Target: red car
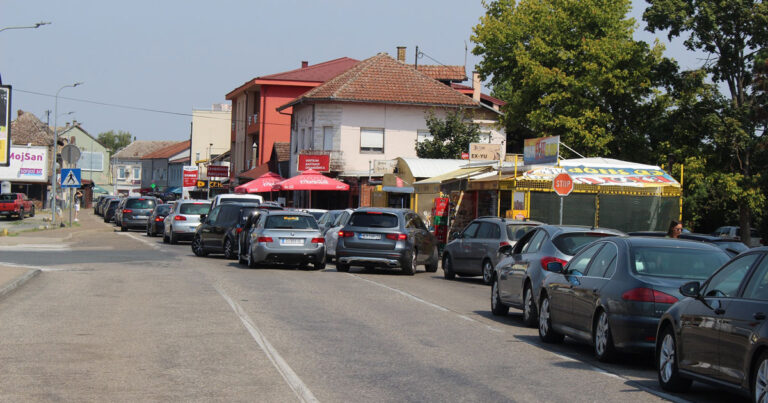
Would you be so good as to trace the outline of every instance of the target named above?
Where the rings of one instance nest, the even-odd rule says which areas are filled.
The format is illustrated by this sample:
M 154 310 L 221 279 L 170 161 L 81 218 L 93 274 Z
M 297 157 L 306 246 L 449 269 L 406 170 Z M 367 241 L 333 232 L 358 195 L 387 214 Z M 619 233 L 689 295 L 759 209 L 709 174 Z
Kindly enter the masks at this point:
M 3 215 L 7 217 L 16 216 L 19 220 L 23 219 L 25 215 L 29 215 L 29 217 L 34 217 L 35 213 L 35 208 L 32 202 L 28 200 L 26 195 L 22 193 L 10 193 L 6 194 L 0 194 L 0 215 Z

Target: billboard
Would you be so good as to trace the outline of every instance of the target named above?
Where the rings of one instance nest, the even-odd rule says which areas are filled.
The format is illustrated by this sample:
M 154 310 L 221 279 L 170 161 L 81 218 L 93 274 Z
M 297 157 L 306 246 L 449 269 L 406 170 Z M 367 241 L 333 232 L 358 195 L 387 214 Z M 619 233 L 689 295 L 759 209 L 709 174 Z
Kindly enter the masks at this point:
M 546 137 L 527 139 L 524 140 L 524 162 L 526 165 L 547 164 L 557 164 L 559 156 L 559 136 L 549 136 L 551 137 Z
M 4 167 L 0 167 L 0 180 L 8 180 L 14 182 L 36 182 L 45 183 L 49 181 L 49 178 L 47 170 L 49 165 L 47 157 L 48 149 L 44 146 L 34 146 L 30 147 L 24 146 L 11 146 L 9 152 L 9 165 Z
M 198 170 L 197 166 L 183 166 L 183 187 L 195 187 L 197 183 L 198 175 Z
M 10 164 L 11 144 L 11 86 L 0 85 L 0 167 L 8 167 Z
M 211 178 L 214 177 L 229 177 L 229 166 L 220 165 L 209 165 L 207 168 L 207 177 Z
M 298 171 L 302 172 L 311 169 L 320 172 L 330 172 L 330 155 L 327 154 L 315 155 L 300 154 L 298 164 Z

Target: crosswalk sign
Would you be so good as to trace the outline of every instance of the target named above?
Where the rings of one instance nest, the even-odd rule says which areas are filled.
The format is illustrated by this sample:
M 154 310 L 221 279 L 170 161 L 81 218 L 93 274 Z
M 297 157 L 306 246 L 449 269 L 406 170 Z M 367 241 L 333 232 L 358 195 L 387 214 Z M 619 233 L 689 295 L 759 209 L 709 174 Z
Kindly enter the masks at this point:
M 73 168 L 71 169 L 61 169 L 61 188 L 77 188 L 81 187 L 81 168 Z

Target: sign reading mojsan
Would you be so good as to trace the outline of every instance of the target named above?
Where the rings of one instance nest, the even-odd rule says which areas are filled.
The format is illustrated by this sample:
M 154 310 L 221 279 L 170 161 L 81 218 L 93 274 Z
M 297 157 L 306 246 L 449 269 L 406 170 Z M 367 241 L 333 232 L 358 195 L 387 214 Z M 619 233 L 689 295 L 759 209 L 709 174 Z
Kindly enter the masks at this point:
M 0 180 L 4 180 L 30 182 L 48 182 L 49 179 L 47 170 L 50 166 L 47 157 L 47 147 L 41 146 L 25 147 L 27 146 L 10 146 L 9 160 L 10 164 L 6 167 L 0 166 Z
M 469 150 L 469 160 L 484 160 L 497 161 L 501 159 L 501 144 L 473 143 L 471 143 Z
M 551 137 L 546 137 L 527 139 L 524 140 L 524 162 L 526 165 L 549 164 L 556 164 L 559 157 L 559 136 L 549 136 Z
M 303 172 L 311 169 L 320 172 L 330 172 L 330 155 L 326 154 L 314 155 L 304 154 L 300 154 L 299 157 L 298 167 L 298 171 Z

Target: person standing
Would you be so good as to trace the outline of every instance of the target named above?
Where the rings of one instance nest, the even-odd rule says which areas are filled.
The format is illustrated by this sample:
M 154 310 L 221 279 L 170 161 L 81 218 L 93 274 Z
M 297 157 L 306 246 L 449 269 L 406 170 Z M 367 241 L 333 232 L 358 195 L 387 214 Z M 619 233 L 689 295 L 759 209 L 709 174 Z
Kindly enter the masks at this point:
M 74 208 L 75 206 L 75 214 L 74 221 L 78 222 L 78 218 L 81 204 L 82 203 L 83 195 L 82 190 L 78 189 L 75 195 Z
M 683 227 L 682 223 L 675 220 L 672 220 L 668 229 L 667 233 L 667 237 L 672 238 L 679 238 L 680 234 L 682 233 Z

